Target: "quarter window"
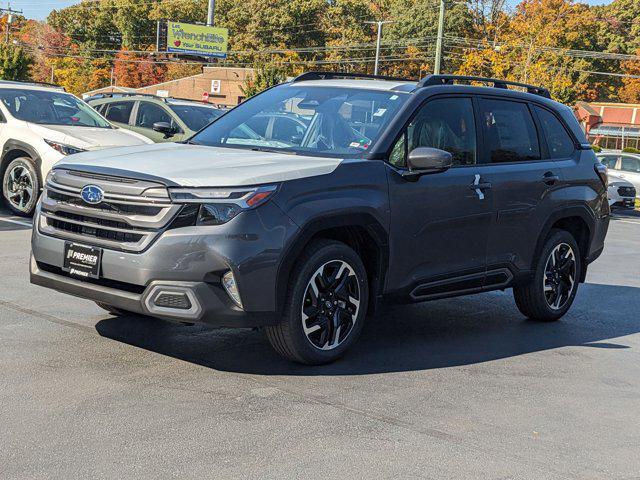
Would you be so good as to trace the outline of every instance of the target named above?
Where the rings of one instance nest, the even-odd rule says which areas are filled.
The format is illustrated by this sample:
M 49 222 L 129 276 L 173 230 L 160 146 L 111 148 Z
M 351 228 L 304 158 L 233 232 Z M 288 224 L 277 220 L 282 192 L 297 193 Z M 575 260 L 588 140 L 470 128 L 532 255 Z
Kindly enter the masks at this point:
M 488 99 L 481 99 L 481 118 L 489 163 L 521 162 L 541 159 L 536 128 L 527 105 L 523 103 L 509 101 Z
M 535 106 L 536 111 L 542 127 L 542 131 L 546 140 L 549 151 L 549 157 L 553 159 L 557 159 L 570 157 L 574 151 L 574 143 L 564 127 L 554 114 L 543 108 Z
M 451 153 L 453 157 L 453 165 L 472 165 L 476 163 L 476 135 L 472 101 L 468 98 L 443 98 L 430 101 L 421 108 L 417 115 L 407 128 L 406 132 L 398 141 L 394 147 L 390 156 L 390 163 L 397 166 L 405 166 L 407 153 L 418 147 L 428 147 L 437 148 Z

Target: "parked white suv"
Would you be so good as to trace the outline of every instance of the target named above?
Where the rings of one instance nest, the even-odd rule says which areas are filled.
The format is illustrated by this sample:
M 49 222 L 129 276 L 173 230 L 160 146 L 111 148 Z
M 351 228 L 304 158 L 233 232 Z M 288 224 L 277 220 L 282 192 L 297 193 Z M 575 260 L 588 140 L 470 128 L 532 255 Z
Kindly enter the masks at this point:
M 33 213 L 45 178 L 52 166 L 65 156 L 84 151 L 152 143 L 149 139 L 137 133 L 115 127 L 88 105 L 73 95 L 58 87 L 18 82 L 0 81 L 0 143 L 2 147 L 0 161 L 1 193 L 7 205 L 15 214 L 27 216 Z

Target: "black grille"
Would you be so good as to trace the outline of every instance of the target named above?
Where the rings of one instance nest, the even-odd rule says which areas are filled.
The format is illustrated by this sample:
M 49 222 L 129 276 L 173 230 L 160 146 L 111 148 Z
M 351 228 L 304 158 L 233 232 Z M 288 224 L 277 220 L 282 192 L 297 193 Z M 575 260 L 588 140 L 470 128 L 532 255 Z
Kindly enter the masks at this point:
M 124 214 L 128 214 L 150 216 L 154 216 L 158 214 L 162 211 L 162 207 L 138 205 L 130 205 L 105 202 L 99 203 L 101 204 L 90 205 L 84 202 L 81 198 L 56 192 L 47 189 L 47 196 L 53 200 L 71 205 L 90 208 L 106 212 Z
M 618 193 L 620 196 L 627 197 L 635 197 L 636 195 L 636 191 L 635 187 L 621 186 L 622 187 L 618 187 Z
M 142 294 L 146 287 L 133 284 L 101 278 L 100 279 L 88 278 L 83 277 L 81 282 L 94 284 L 138 294 Z M 44 271 L 69 278 L 75 278 L 70 275 L 61 268 L 39 262 L 36 262 L 39 268 Z
M 55 216 L 79 222 L 92 224 L 98 227 L 102 226 L 107 227 L 131 230 L 149 231 L 148 230 L 132 226 L 124 222 L 87 216 L 66 212 L 60 211 L 58 212 L 52 212 Z M 44 210 L 43 211 L 47 212 L 50 210 Z
M 85 225 L 80 225 L 52 218 L 47 218 L 47 224 L 51 227 L 56 229 L 74 234 L 80 235 L 118 242 L 135 243 L 139 242 L 143 238 L 143 234 L 137 234 L 113 231 Z

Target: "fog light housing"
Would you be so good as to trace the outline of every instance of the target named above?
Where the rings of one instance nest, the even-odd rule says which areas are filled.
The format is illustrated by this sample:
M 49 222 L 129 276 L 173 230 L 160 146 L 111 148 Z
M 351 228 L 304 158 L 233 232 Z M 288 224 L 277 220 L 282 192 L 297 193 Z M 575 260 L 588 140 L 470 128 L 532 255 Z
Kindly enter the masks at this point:
M 232 271 L 229 271 L 223 275 L 222 279 L 222 283 L 225 290 L 229 296 L 238 307 L 243 308 L 241 299 L 234 276 Z

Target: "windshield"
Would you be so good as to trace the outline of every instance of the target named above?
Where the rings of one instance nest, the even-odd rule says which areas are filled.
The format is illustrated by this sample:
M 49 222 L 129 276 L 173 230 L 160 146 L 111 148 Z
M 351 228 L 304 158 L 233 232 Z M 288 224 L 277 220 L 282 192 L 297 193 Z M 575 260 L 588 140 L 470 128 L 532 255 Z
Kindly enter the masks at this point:
M 0 99 L 15 119 L 37 124 L 66 125 L 84 127 L 112 128 L 110 124 L 89 106 L 72 95 L 62 92 L 19 89 L 0 89 Z
M 197 131 L 201 129 L 223 114 L 224 110 L 211 107 L 180 104 L 169 104 L 169 106 L 187 126 L 190 130 Z
M 238 106 L 192 138 L 190 143 L 217 146 L 286 152 L 334 157 L 360 157 L 369 150 L 406 99 L 406 93 L 330 87 L 300 86 L 293 84 L 271 89 Z

